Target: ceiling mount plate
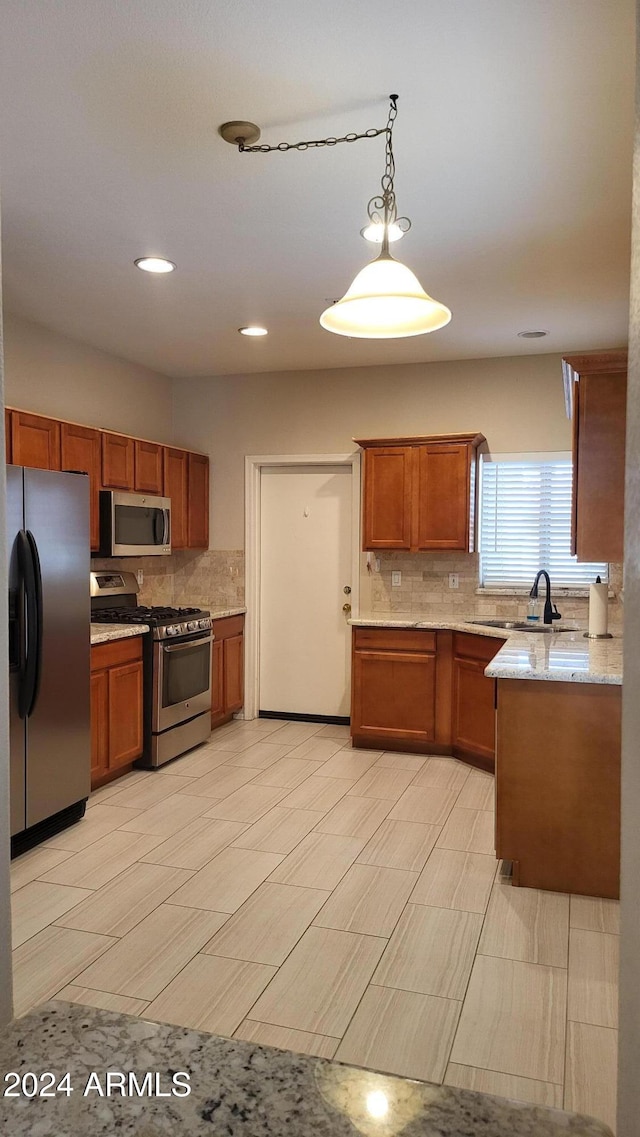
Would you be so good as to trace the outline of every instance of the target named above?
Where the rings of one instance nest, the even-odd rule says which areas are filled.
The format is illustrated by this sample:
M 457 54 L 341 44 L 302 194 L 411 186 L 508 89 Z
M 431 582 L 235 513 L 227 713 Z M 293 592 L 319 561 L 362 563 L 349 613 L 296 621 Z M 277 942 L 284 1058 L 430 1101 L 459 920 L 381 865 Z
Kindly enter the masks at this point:
M 224 123 L 219 127 L 218 132 L 225 141 L 236 146 L 241 142 L 245 145 L 253 145 L 260 139 L 261 132 L 258 126 L 254 123 L 241 120 L 235 120 Z

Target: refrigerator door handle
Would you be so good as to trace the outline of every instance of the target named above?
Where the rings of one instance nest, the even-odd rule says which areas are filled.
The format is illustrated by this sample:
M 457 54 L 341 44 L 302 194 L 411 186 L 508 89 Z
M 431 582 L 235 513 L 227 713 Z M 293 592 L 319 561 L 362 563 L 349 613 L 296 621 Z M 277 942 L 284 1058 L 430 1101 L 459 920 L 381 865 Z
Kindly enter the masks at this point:
M 22 719 L 28 717 L 34 709 L 40 685 L 42 637 L 42 585 L 39 560 L 36 544 L 32 532 L 21 530 L 17 537 L 18 564 L 24 591 L 26 611 L 26 640 L 25 651 L 22 663 L 18 699 L 18 713 Z
M 43 596 L 42 575 L 39 555 L 36 541 L 32 533 L 27 529 L 27 539 L 30 546 L 34 573 L 35 608 L 36 624 L 34 637 L 35 655 L 34 676 L 31 699 L 27 714 L 31 715 L 35 708 L 40 688 L 42 669 L 43 617 Z

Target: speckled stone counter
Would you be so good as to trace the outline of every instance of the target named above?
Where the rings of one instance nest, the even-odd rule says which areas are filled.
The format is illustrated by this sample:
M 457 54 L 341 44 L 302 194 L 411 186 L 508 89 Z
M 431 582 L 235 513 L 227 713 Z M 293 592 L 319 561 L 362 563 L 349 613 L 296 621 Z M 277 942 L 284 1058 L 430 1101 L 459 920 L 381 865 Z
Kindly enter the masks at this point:
M 14 1023 L 0 1038 L 0 1066 L 4 1072 L 70 1074 L 71 1096 L 0 1098 L 0 1132 L 16 1137 L 160 1137 L 304 1137 L 539 1137 L 612 1137 L 603 1123 L 543 1107 L 522 1105 L 481 1094 L 382 1075 L 328 1061 L 86 1007 L 59 1002 L 47 1004 Z M 104 1090 L 107 1071 L 135 1072 L 140 1085 L 145 1073 L 158 1074 L 163 1097 L 101 1096 L 96 1089 L 83 1093 L 93 1071 Z M 186 1072 L 190 1077 L 190 1096 L 170 1096 L 174 1072 Z
M 101 623 L 101 624 L 91 624 L 91 646 L 147 633 L 150 629 L 148 625 L 144 624 L 116 624 Z
M 349 621 L 352 626 L 367 627 L 412 628 L 432 630 L 448 630 L 479 634 L 505 640 L 513 633 L 508 630 L 484 625 L 480 625 L 452 616 L 442 616 L 436 619 L 420 619 L 414 615 L 403 616 L 399 614 L 354 618 Z
M 536 634 L 517 632 L 510 634 L 508 640 L 485 670 L 486 675 L 493 678 L 501 678 L 616 685 L 622 685 L 623 641 L 621 636 L 604 640 L 588 640 L 579 632 Z
M 237 615 L 241 615 L 246 613 L 246 607 L 237 607 L 228 609 L 211 611 L 211 618 L 214 620 L 230 617 Z

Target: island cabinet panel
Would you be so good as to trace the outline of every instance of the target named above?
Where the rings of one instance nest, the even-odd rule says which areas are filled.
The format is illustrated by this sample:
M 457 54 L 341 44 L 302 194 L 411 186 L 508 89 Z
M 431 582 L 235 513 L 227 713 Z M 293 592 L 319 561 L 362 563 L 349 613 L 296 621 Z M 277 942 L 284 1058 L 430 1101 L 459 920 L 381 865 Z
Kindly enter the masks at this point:
M 480 635 L 454 633 L 453 640 L 454 644 L 452 702 L 452 752 L 459 758 L 492 772 L 495 764 L 495 711 L 496 681 L 484 675 L 485 669 L 503 645 L 503 640 Z
M 90 539 L 92 551 L 98 551 L 100 542 L 99 519 L 99 494 L 101 482 L 101 435 L 99 430 L 74 424 L 63 422 L 61 426 L 61 468 L 65 470 L 85 473 L 89 476 L 90 490 Z
M 209 460 L 206 456 L 189 452 L 188 457 L 188 546 L 192 548 L 208 548 L 209 542 Z
M 171 500 L 171 544 L 172 550 L 186 548 L 188 541 L 188 455 L 187 451 L 168 447 L 164 447 L 163 460 L 164 473 L 163 494 Z
M 134 491 L 134 438 L 108 432 L 102 432 L 102 483 L 105 488 L 119 489 L 125 491 Z
M 421 445 L 418 449 L 418 482 L 416 512 L 416 545 L 419 550 L 468 550 L 470 539 L 470 462 L 475 459 L 475 450 L 468 445 L 446 444 Z
M 53 470 L 61 470 L 61 433 L 59 421 L 26 412 L 13 410 L 11 414 L 11 448 L 13 464 L 34 468 Z
M 496 856 L 513 862 L 514 883 L 526 887 L 609 898 L 619 897 L 620 831 L 621 686 L 601 684 L 498 679 L 496 778 Z
M 364 538 L 363 547 L 368 550 L 385 549 L 401 549 L 410 550 L 412 535 L 412 495 L 414 452 L 412 447 L 372 447 L 365 450 L 364 471 L 364 513 L 363 520 Z
M 160 444 L 136 439 L 134 443 L 134 488 L 136 492 L 147 493 L 162 496 L 163 492 L 163 448 Z
M 92 789 L 126 772 L 143 751 L 143 675 L 142 638 L 136 636 L 92 646 L 91 652 L 91 683 Z
M 212 729 L 227 722 L 242 708 L 244 701 L 244 615 L 239 615 L 213 620 L 213 632 L 214 636 L 212 664 Z

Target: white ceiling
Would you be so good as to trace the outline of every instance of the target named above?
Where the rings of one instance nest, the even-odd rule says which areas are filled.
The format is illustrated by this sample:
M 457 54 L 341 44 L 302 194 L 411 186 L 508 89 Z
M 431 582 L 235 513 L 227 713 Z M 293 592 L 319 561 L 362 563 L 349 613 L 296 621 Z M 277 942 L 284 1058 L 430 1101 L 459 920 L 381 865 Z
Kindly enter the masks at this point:
M 634 64 L 634 0 L 395 0 L 86 0 L 2 0 L 0 65 L 4 286 L 6 307 L 78 339 L 174 376 L 189 376 L 604 348 L 623 344 L 627 333 Z M 260 123 L 266 143 L 323 137 L 385 125 L 389 91 L 401 95 L 394 137 L 399 212 L 410 215 L 414 227 L 395 252 L 417 273 L 425 290 L 454 310 L 451 325 L 431 335 L 391 342 L 351 340 L 322 331 L 317 320 L 329 298 L 339 298 L 372 251 L 358 234 L 383 170 L 384 138 L 302 153 L 241 155 L 216 134 L 220 122 L 243 117 Z M 177 262 L 178 271 L 164 278 L 142 274 L 131 262 L 142 254 L 162 254 Z M 237 335 L 239 325 L 265 323 L 271 335 L 256 342 Z M 517 331 L 547 328 L 545 340 L 522 341 Z

